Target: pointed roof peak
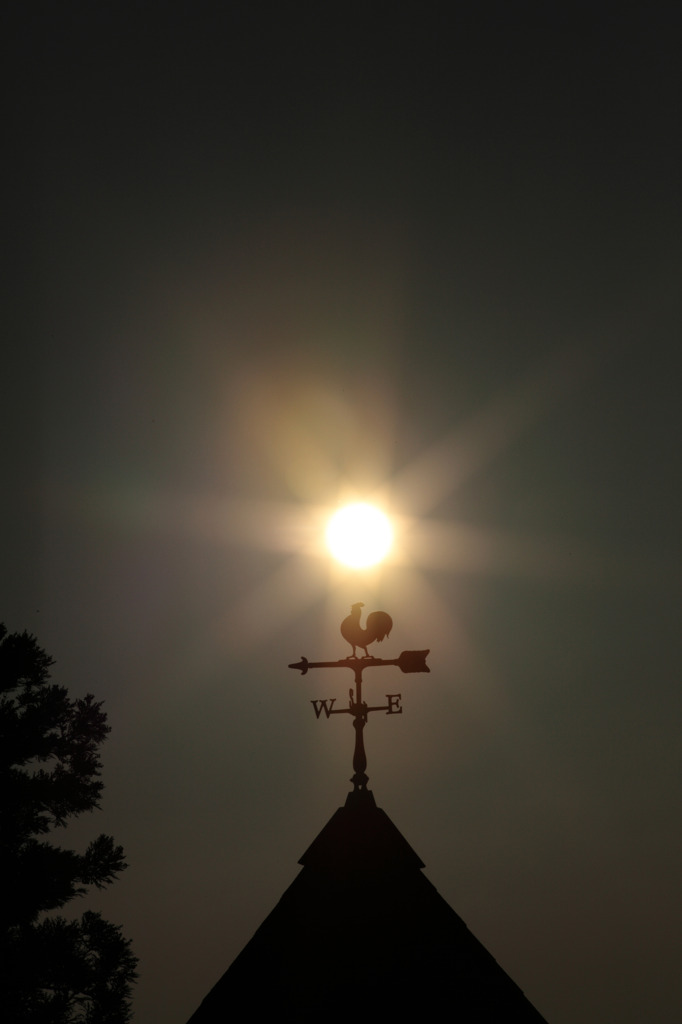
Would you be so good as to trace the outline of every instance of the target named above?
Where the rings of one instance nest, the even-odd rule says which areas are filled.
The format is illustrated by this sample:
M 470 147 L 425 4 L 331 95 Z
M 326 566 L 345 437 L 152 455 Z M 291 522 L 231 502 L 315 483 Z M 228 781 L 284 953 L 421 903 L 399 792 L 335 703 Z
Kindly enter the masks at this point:
M 306 1024 L 321 1021 L 367 1023 L 387 1019 L 438 1019 L 445 1012 L 468 1024 L 495 1024 L 510 1020 L 531 1024 L 547 1024 L 535 1008 L 422 873 L 422 862 L 367 789 L 351 792 L 301 858 L 301 871 L 254 935 L 194 1013 L 188 1024 L 221 1024 L 230 1017 L 293 1020 Z
M 399 871 L 424 868 L 424 864 L 385 812 L 377 806 L 372 792 L 368 790 L 356 790 L 348 793 L 345 805 L 337 810 L 300 859 L 299 863 L 310 870 L 339 875 L 352 874 L 358 872 Z

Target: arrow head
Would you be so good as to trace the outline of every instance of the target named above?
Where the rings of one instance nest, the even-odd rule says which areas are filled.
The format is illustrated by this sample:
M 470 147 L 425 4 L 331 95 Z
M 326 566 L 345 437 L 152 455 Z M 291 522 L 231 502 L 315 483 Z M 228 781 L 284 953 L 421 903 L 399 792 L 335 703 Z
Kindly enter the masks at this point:
M 430 668 L 426 664 L 426 656 L 430 653 L 429 649 L 421 651 L 403 651 L 397 660 L 397 663 L 403 673 L 430 672 Z
M 287 667 L 300 670 L 302 675 L 305 675 L 307 672 L 309 663 L 307 658 L 303 657 L 299 663 L 291 664 Z

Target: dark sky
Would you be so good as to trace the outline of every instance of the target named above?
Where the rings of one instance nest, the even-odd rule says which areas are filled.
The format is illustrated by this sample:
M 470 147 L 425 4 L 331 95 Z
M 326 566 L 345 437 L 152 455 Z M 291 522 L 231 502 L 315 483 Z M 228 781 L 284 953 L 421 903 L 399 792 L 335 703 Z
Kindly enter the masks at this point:
M 389 610 L 396 625 L 381 654 L 429 646 L 431 674 L 368 683 L 368 696 L 403 691 L 404 716 L 370 720 L 366 737 L 374 796 L 426 863 L 426 874 L 551 1024 L 678 1024 L 680 1017 L 680 551 L 681 97 L 679 32 L 654 4 L 628 15 L 615 4 L 520 14 L 515 5 L 415 5 L 399 16 L 392 5 L 287 6 L 275 16 L 268 5 L 64 5 L 15 12 L 7 37 L 5 336 L 2 362 L 4 463 L 1 615 L 10 629 L 30 629 L 57 660 L 56 681 L 105 700 L 113 731 L 105 749 L 104 811 L 76 828 L 76 839 L 109 830 L 126 849 L 131 869 L 95 906 L 124 927 L 141 959 L 136 1005 L 138 1024 L 182 1024 L 292 881 L 298 857 L 345 798 L 353 734 L 346 720 L 315 721 L 309 699 L 345 695 L 346 680 L 288 671 L 291 660 L 345 656 L 338 626 L 353 600 Z M 320 544 L 326 513 L 351 495 L 380 500 L 399 528 L 395 556 L 378 572 L 333 569 Z

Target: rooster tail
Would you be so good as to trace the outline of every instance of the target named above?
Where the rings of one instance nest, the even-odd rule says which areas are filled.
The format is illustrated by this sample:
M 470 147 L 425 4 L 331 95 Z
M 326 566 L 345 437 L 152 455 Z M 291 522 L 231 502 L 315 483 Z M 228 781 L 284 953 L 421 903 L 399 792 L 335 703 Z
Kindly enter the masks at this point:
M 369 614 L 367 618 L 366 629 L 371 638 L 368 642 L 369 643 L 375 640 L 381 641 L 390 634 L 393 624 L 391 617 L 388 613 L 381 611 L 376 611 Z

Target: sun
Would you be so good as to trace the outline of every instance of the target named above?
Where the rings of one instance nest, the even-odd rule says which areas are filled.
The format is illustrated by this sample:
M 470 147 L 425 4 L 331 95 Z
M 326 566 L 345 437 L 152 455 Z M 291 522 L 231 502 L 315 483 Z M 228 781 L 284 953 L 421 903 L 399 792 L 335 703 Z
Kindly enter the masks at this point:
M 393 539 L 392 527 L 386 515 L 376 507 L 365 503 L 356 503 L 344 507 L 335 512 L 329 522 L 326 532 L 327 545 L 333 557 L 350 568 L 365 568 L 380 562 L 389 552 Z

